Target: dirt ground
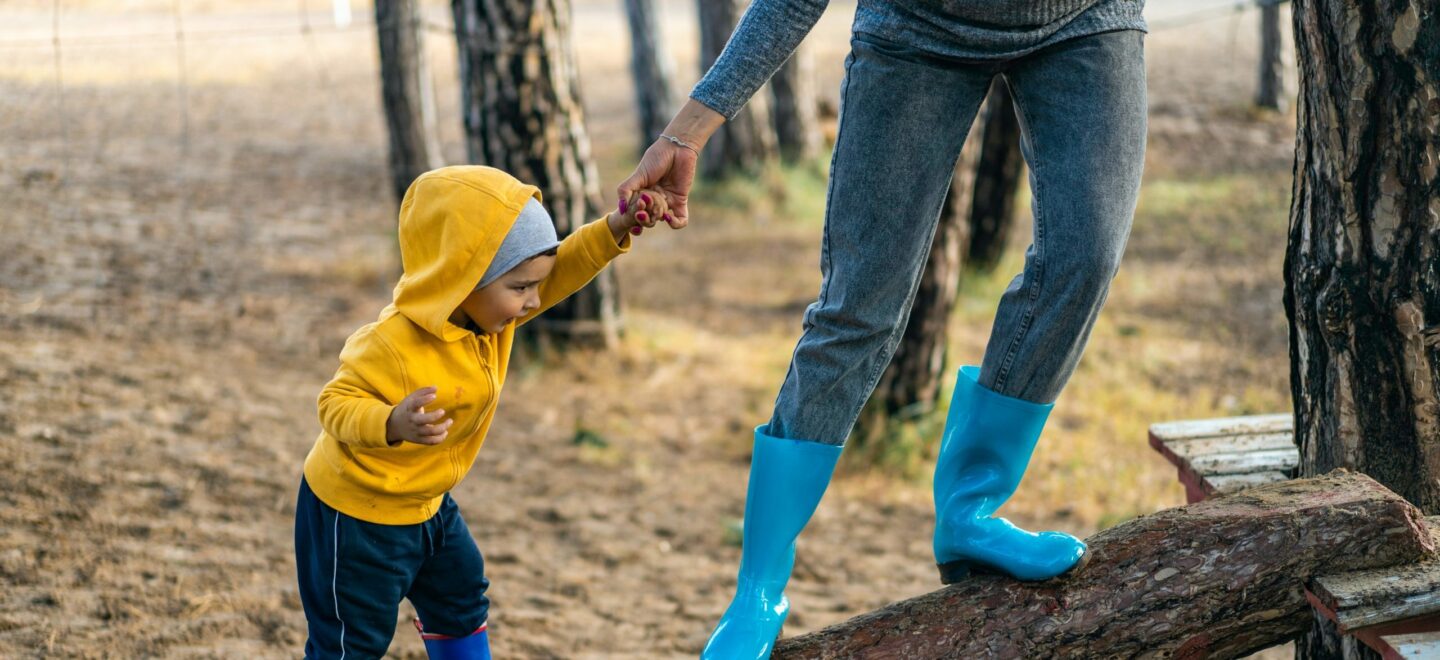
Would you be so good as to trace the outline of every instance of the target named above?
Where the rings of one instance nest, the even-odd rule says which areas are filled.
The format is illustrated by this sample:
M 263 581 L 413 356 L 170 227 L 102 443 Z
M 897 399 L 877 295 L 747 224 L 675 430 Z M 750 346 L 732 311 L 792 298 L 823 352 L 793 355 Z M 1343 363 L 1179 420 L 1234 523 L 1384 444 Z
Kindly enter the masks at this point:
M 57 56 L 48 4 L 26 2 L 0 12 L 0 241 L 0 450 L 10 463 L 0 480 L 0 657 L 294 657 L 306 635 L 294 580 L 291 518 L 301 463 L 318 431 L 314 402 L 346 336 L 385 305 L 397 268 L 373 37 L 363 26 L 335 31 L 323 14 L 216 1 L 187 7 L 179 49 L 171 3 L 128 2 L 120 9 L 66 4 Z M 488 561 L 496 657 L 694 657 L 733 589 L 751 428 L 765 419 L 818 279 L 819 217 L 787 217 L 786 205 L 698 205 L 690 230 L 648 233 L 619 266 L 629 331 L 617 351 L 579 351 L 528 366 L 512 377 L 489 442 L 455 495 Z M 1146 185 L 1125 265 L 1085 359 L 1061 402 L 1031 474 L 1007 512 L 1020 523 L 1085 534 L 1182 501 L 1172 470 L 1144 446 L 1144 425 L 1161 420 L 1288 410 L 1285 325 L 1279 302 L 1294 119 L 1249 112 L 1256 47 L 1253 15 L 1153 33 L 1148 42 L 1152 119 Z M 809 631 L 937 586 L 929 552 L 929 482 L 847 465 L 801 540 L 787 634 Z M 628 173 L 635 144 L 625 34 L 617 2 L 585 1 L 575 10 L 581 77 L 604 191 Z M 952 362 L 979 360 L 998 292 L 1019 264 L 1020 239 L 998 273 L 967 281 L 954 332 Z M 812 37 L 823 94 L 834 99 L 853 5 L 837 1 Z M 448 162 L 463 162 L 451 44 L 431 34 L 442 129 Z M 683 90 L 696 78 L 692 3 L 669 3 L 666 22 Z M 405 605 L 391 651 L 396 658 L 424 657 Z

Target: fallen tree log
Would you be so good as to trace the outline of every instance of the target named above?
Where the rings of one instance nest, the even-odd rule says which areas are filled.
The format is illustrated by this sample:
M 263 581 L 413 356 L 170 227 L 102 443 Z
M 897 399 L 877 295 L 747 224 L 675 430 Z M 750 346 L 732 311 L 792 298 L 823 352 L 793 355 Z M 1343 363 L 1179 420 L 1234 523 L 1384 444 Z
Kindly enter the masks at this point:
M 1236 657 L 1287 641 L 1310 626 L 1310 607 L 1302 593 L 1306 580 L 1314 575 L 1416 562 L 1437 552 L 1420 511 L 1364 474 L 1338 470 L 1319 478 L 1276 483 L 1131 520 L 1088 538 L 1093 560 L 1075 575 L 1040 583 L 1024 583 L 989 574 L 877 610 L 823 630 L 781 641 L 774 654 L 779 658 L 905 658 L 1052 657 Z

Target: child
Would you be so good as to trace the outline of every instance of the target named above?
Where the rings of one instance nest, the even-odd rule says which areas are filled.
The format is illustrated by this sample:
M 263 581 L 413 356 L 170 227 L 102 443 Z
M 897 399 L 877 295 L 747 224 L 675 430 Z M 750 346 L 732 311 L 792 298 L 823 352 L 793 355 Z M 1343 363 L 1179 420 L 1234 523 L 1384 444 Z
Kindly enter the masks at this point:
M 449 492 L 469 470 L 490 426 L 506 375 L 515 328 L 577 291 L 630 246 L 630 237 L 662 219 L 673 222 L 660 194 L 644 193 L 620 202 L 621 211 L 590 222 L 560 242 L 537 189 L 493 168 L 461 165 L 425 173 L 410 186 L 400 207 L 399 238 L 404 272 L 380 318 L 352 333 L 340 355 L 340 368 L 318 397 L 321 433 L 306 460 L 296 510 L 295 542 L 300 596 L 309 625 L 306 658 L 381 657 L 389 648 L 401 599 L 408 597 L 419 615 L 416 622 L 431 658 L 490 658 L 486 625 L 488 603 L 482 558 Z

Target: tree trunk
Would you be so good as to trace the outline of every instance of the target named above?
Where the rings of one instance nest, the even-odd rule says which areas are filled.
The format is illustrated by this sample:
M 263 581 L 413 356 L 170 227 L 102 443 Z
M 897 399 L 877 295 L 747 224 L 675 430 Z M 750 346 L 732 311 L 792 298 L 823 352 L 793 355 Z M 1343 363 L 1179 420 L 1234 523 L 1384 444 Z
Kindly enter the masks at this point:
M 440 167 L 443 163 L 437 136 L 433 86 L 424 52 L 423 28 L 417 0 L 376 0 L 375 17 L 378 37 L 383 101 L 390 141 L 390 166 L 393 189 L 397 206 L 413 180 L 426 171 Z
M 596 171 L 585 129 L 570 35 L 571 8 L 568 0 L 454 0 L 452 6 L 458 45 L 467 151 L 471 162 L 496 167 L 540 188 L 562 238 L 599 215 L 602 205 Z M 589 285 L 532 323 L 551 340 L 615 343 L 618 335 L 618 289 L 613 268 L 608 268 Z
M 970 271 L 990 272 L 998 265 L 1014 222 L 1018 193 L 1024 168 L 1024 160 L 1020 145 L 1020 125 L 1007 84 L 997 77 L 989 90 L 983 115 L 983 133 L 970 210 L 971 236 L 966 266 Z
M 1429 513 L 1440 513 L 1440 268 L 1440 84 L 1440 15 L 1432 13 L 1422 26 L 1414 4 L 1356 3 L 1333 0 L 1300 0 L 1294 7 L 1303 84 L 1298 120 L 1294 187 L 1285 270 L 1285 303 L 1291 331 L 1292 389 L 1302 476 L 1343 466 L 1365 472 Z
M 1260 107 L 1279 111 L 1284 109 L 1287 93 L 1284 82 L 1284 73 L 1282 39 L 1282 24 L 1280 14 L 1279 0 L 1266 0 L 1261 6 L 1261 15 L 1260 30 L 1261 42 L 1258 85 L 1255 104 Z
M 770 81 L 774 102 L 774 123 L 778 147 L 782 158 L 792 162 L 808 160 L 816 157 L 820 153 L 821 138 L 818 120 L 818 104 L 815 87 L 814 64 L 810 49 L 802 44 Z
M 674 111 L 672 84 L 674 66 L 669 53 L 665 48 L 653 0 L 624 0 L 630 31 L 632 50 L 631 68 L 634 80 L 640 132 L 639 149 L 641 153 L 662 133 Z
M 1093 560 L 1073 577 L 1030 584 L 998 576 L 982 576 L 857 617 L 823 630 L 779 643 L 776 658 L 813 658 L 1150 657 L 1236 657 L 1286 641 L 1308 627 L 1310 607 L 1303 595 L 1304 580 L 1318 573 L 1380 567 L 1416 561 L 1436 551 L 1420 511 L 1363 474 L 1342 471 L 1317 479 L 1277 483 L 1138 518 L 1097 534 L 1089 540 Z
M 1291 383 L 1302 477 L 1342 466 L 1364 472 L 1429 513 L 1440 513 L 1440 288 L 1440 86 L 1440 16 L 1414 3 L 1351 2 L 1338 0 L 1297 0 L 1292 7 L 1301 84 L 1298 106 L 1295 175 L 1285 267 L 1285 308 L 1290 327 Z M 1340 646 L 1318 629 L 1296 646 L 1299 658 L 1352 657 L 1319 651 Z
M 980 142 L 972 135 L 965 143 L 938 220 L 937 228 L 904 332 L 889 365 L 883 373 L 857 425 L 854 441 L 859 448 L 879 442 L 887 442 L 886 432 L 892 422 L 913 419 L 932 412 L 937 404 L 946 372 L 949 319 L 957 298 L 960 276 L 971 228 L 966 219 Z
M 773 157 L 776 149 L 776 141 L 766 92 L 761 92 L 754 95 L 736 117 L 726 122 L 710 139 L 702 155 L 701 170 L 706 176 L 718 176 L 737 171 L 754 171 Z M 742 12 L 740 0 L 697 0 L 701 39 L 700 60 L 702 74 L 709 69 L 721 53 Z

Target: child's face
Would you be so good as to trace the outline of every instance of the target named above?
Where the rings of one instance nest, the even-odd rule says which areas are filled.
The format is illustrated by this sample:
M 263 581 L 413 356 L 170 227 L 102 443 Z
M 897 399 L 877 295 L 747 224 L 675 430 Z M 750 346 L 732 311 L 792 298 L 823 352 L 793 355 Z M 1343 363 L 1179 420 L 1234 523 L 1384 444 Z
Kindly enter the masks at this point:
M 556 256 L 542 255 L 527 260 L 484 287 L 469 294 L 460 305 L 460 310 L 485 332 L 495 334 L 501 333 L 509 323 L 537 309 L 540 305 L 539 286 L 549 275 L 556 261 Z

